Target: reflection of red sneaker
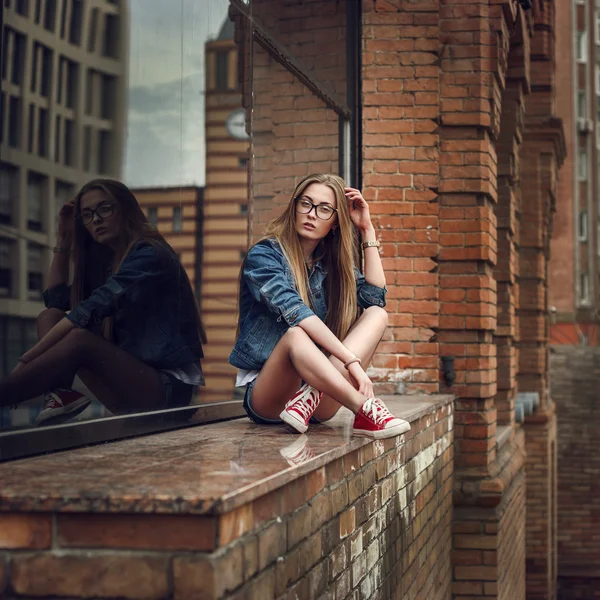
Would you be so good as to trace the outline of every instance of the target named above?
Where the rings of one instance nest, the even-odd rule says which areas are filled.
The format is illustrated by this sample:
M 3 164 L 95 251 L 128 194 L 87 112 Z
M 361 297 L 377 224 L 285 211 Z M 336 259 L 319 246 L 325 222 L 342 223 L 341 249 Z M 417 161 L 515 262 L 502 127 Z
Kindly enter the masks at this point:
M 311 386 L 305 383 L 287 403 L 280 416 L 283 421 L 299 433 L 303 433 L 307 430 L 310 419 L 321 401 L 323 394 Z
M 292 443 L 285 447 L 280 449 L 280 453 L 287 461 L 290 466 L 297 466 L 315 457 L 314 453 L 308 444 L 308 437 L 303 434 Z
M 39 413 L 35 421 L 37 426 L 61 416 L 67 416 L 71 418 L 83 411 L 91 402 L 89 398 L 79 392 L 69 389 L 58 389 L 47 393 L 45 397 L 44 409 Z
M 393 437 L 397 436 L 410 430 L 410 424 L 403 420 L 393 416 L 380 398 L 369 398 L 363 405 L 360 410 L 355 416 L 353 431 L 355 435 L 371 437 L 377 439 Z

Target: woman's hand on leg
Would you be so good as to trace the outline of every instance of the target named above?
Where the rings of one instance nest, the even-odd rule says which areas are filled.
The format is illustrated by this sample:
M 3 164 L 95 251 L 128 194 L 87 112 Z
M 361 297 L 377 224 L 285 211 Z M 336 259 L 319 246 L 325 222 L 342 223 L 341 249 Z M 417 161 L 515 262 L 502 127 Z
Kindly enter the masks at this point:
M 370 398 L 374 396 L 374 391 L 373 384 L 359 362 L 355 362 L 348 366 L 348 371 L 352 385 L 366 398 Z

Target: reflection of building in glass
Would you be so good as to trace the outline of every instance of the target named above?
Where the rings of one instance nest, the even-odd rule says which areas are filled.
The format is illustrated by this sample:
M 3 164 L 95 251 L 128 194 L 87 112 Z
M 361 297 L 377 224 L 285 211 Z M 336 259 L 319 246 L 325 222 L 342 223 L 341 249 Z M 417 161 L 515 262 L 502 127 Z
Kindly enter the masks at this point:
M 188 187 L 159 187 L 134 189 L 133 191 L 139 203 L 143 207 L 150 222 L 155 225 L 179 256 L 182 263 L 185 268 L 193 288 L 199 295 L 201 255 L 202 255 L 202 242 L 201 238 L 202 222 L 203 188 L 190 186 Z
M 232 21 L 226 20 L 217 39 L 206 44 L 206 181 L 204 195 L 204 239 L 201 299 L 204 320 L 207 330 L 208 342 L 203 363 L 207 386 L 202 397 L 207 400 L 230 398 L 234 390 L 235 370 L 227 364 L 227 358 L 235 340 L 237 320 L 237 290 L 240 265 L 247 246 L 248 158 L 249 141 L 246 132 L 246 122 L 237 76 L 238 54 L 233 38 L 234 27 Z
M 92 4 L 77 0 L 52 1 L 5 0 L 2 39 L 2 69 L 0 147 L 2 158 L 0 165 L 0 376 L 13 367 L 18 356 L 35 341 L 35 316 L 42 310 L 41 293 L 55 238 L 57 218 L 60 208 L 84 182 L 98 176 L 119 177 L 125 132 L 125 55 L 127 51 L 127 3 L 98 0 Z
M 228 19 L 223 26 L 217 39 L 206 44 L 206 184 L 204 188 L 187 187 L 149 188 L 133 190 L 149 218 L 179 254 L 197 294 L 208 339 L 203 366 L 206 378 L 206 387 L 201 390 L 202 401 L 230 399 L 234 391 L 235 370 L 227 364 L 227 359 L 234 342 L 237 320 L 237 290 L 239 270 L 243 255 L 247 247 L 248 139 L 237 81 L 237 52 L 233 37 L 233 24 Z

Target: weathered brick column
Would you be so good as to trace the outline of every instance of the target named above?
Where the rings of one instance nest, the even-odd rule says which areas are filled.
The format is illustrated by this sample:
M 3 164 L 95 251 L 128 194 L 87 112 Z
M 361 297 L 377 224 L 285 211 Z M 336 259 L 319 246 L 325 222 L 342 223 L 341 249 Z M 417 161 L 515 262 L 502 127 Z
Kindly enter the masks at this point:
M 514 401 L 517 391 L 516 371 L 518 330 L 516 308 L 518 300 L 519 201 L 524 185 L 519 176 L 519 159 L 523 125 L 524 96 L 529 90 L 529 41 L 534 14 L 523 11 L 519 2 L 454 2 L 441 3 L 441 85 L 440 270 L 441 293 L 451 292 L 455 300 L 440 307 L 440 352 L 457 356 L 456 452 L 454 586 L 455 595 L 488 595 L 508 600 L 525 599 L 525 519 L 524 434 L 514 425 Z M 497 421 L 511 428 L 497 438 Z
M 525 187 L 535 177 L 541 181 L 540 190 L 527 198 L 522 229 L 520 336 L 521 342 L 520 359 L 519 390 L 539 393 L 540 404 L 533 414 L 525 419 L 527 458 L 526 468 L 528 481 L 527 496 L 527 598 L 552 599 L 556 597 L 557 556 L 556 505 L 557 484 L 556 475 L 556 416 L 554 403 L 549 394 L 547 271 L 549 256 L 549 234 L 553 209 L 556 174 L 564 156 L 564 142 L 561 122 L 551 118 L 536 122 L 533 117 L 527 121 L 522 161 L 528 161 L 528 167 L 523 166 L 523 178 Z M 534 216 L 546 224 L 545 231 L 539 232 L 530 220 Z M 527 103 L 528 108 L 535 100 L 534 95 Z
M 499 424 L 514 426 L 515 412 L 515 400 L 517 392 L 518 342 L 519 326 L 516 312 L 519 296 L 518 274 L 519 268 L 519 238 L 521 191 L 519 178 L 520 174 L 519 149 L 521 145 L 524 114 L 524 96 L 529 90 L 529 41 L 527 36 L 518 35 L 521 48 L 526 48 L 525 52 L 512 51 L 509 57 L 509 73 L 503 93 L 500 132 L 497 144 L 498 160 L 498 203 L 496 209 L 498 224 L 498 260 L 494 273 L 497 284 L 497 325 L 494 339 L 496 344 L 498 363 L 496 404 Z M 520 27 L 517 34 L 523 34 Z
M 539 393 L 540 404 L 532 415 L 527 417 L 525 423 L 527 459 L 527 599 L 551 600 L 556 599 L 557 559 L 557 542 L 556 417 L 554 405 L 549 393 L 548 324 L 548 266 L 552 221 L 556 200 L 556 179 L 565 154 L 565 146 L 562 122 L 555 118 L 554 41 L 554 4 L 546 1 L 544 12 L 537 15 L 532 42 L 532 94 L 526 98 L 526 117 L 523 147 L 521 151 L 522 209 L 520 270 L 520 296 L 519 391 Z

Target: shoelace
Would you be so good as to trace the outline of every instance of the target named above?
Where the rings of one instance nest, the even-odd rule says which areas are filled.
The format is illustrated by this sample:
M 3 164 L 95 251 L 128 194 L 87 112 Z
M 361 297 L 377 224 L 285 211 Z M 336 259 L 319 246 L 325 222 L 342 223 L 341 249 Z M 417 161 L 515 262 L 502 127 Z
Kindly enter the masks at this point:
M 388 418 L 394 418 L 382 401 L 377 398 L 371 398 L 366 401 L 361 410 L 378 425 L 383 424 Z
M 320 401 L 318 392 L 309 386 L 303 394 L 298 398 L 294 402 L 289 408 L 301 413 L 302 417 L 306 420 L 310 418 L 316 409 Z

